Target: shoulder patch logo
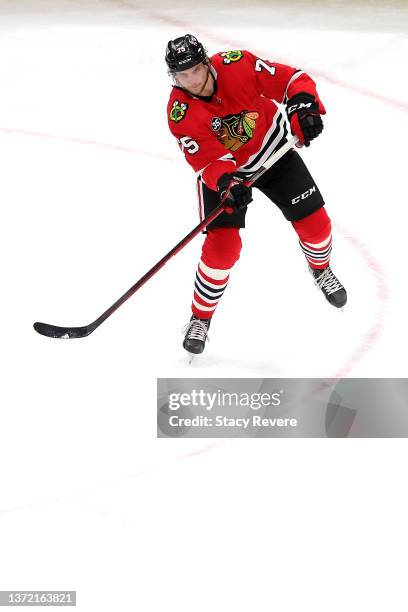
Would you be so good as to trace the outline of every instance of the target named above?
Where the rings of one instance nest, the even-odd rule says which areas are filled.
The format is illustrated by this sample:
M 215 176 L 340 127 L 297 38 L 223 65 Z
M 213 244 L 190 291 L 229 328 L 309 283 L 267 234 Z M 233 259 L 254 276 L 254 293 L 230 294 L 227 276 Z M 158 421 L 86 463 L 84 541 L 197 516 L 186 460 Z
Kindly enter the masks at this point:
M 188 108 L 188 104 L 186 103 L 180 103 L 179 100 L 175 100 L 174 102 L 169 116 L 171 121 L 173 121 L 177 123 L 181 121 L 185 116 Z
M 211 127 L 213 131 L 217 132 L 221 129 L 222 125 L 222 121 L 220 117 L 213 117 L 211 123 Z
M 223 64 L 230 64 L 236 62 L 237 62 L 242 59 L 243 55 L 243 52 L 238 50 L 231 50 L 233 51 L 229 51 L 218 54 L 225 59 L 223 59 Z

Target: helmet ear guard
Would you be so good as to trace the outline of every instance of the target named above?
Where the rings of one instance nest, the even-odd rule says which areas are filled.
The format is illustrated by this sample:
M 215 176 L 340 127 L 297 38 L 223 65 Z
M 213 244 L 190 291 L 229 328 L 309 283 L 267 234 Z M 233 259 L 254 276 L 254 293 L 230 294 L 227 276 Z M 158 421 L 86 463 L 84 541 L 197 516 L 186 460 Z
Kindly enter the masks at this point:
M 190 68 L 201 63 L 208 63 L 208 58 L 205 47 L 198 41 L 196 37 L 190 34 L 187 34 L 183 36 L 169 41 L 166 48 L 165 59 L 168 69 L 169 75 L 174 76 L 176 73 Z

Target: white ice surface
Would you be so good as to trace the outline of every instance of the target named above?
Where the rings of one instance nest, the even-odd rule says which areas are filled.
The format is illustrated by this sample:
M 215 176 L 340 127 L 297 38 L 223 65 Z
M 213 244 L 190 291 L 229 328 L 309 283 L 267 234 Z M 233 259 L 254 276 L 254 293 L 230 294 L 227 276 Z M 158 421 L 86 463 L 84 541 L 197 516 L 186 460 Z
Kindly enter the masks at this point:
M 0 476 L 0 589 L 78 588 L 80 610 L 224 610 L 291 611 L 404 610 L 400 553 L 407 545 L 405 497 L 401 488 L 407 454 L 400 442 L 352 444 L 312 441 L 155 440 L 156 377 L 407 376 L 407 321 L 406 261 L 407 193 L 405 144 L 408 140 L 407 11 L 403 4 L 253 4 L 234 8 L 230 2 L 196 6 L 159 4 L 146 8 L 130 0 L 60 1 L 0 0 L 0 172 L 2 291 L 2 354 Z M 260 193 L 248 212 L 243 251 L 212 326 L 207 353 L 188 367 L 179 332 L 188 318 L 194 274 L 202 239 L 189 245 L 88 339 L 67 342 L 42 338 L 31 329 L 34 320 L 79 326 L 92 321 L 197 223 L 194 177 L 167 130 L 165 110 L 170 83 L 161 58 L 168 38 L 195 31 L 212 51 L 246 47 L 265 57 L 304 68 L 315 76 L 328 112 L 323 136 L 302 154 L 324 195 L 334 228 L 333 268 L 350 292 L 345 313 L 330 309 L 312 283 L 292 229 Z

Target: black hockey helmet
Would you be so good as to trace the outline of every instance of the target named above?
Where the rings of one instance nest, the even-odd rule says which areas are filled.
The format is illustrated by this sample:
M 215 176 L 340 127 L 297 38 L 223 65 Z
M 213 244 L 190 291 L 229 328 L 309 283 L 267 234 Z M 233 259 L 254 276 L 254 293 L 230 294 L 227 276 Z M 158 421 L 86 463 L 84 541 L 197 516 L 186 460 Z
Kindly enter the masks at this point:
M 207 60 L 207 55 L 204 46 L 198 41 L 196 37 L 190 34 L 185 35 L 170 41 L 167 43 L 165 59 L 169 73 L 174 73 L 188 69 Z

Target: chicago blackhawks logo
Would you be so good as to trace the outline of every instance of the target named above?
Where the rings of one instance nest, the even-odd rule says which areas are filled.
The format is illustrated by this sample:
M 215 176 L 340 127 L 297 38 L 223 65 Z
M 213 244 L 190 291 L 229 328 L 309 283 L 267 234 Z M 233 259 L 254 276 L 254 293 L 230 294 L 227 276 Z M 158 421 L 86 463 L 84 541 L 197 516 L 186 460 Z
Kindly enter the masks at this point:
M 243 52 L 238 50 L 232 50 L 234 51 L 229 51 L 218 54 L 225 59 L 223 59 L 223 64 L 230 64 L 234 62 L 238 62 L 243 56 Z
M 182 120 L 185 116 L 188 108 L 188 104 L 186 103 L 181 103 L 177 100 L 175 100 L 173 104 L 172 108 L 170 112 L 170 120 L 175 122 L 177 123 Z
M 256 121 L 259 117 L 259 113 L 255 111 L 242 110 L 239 114 L 229 115 L 222 118 L 222 126 L 218 133 L 217 138 L 228 150 L 235 151 L 248 142 L 252 138 L 254 130 L 256 126 Z

